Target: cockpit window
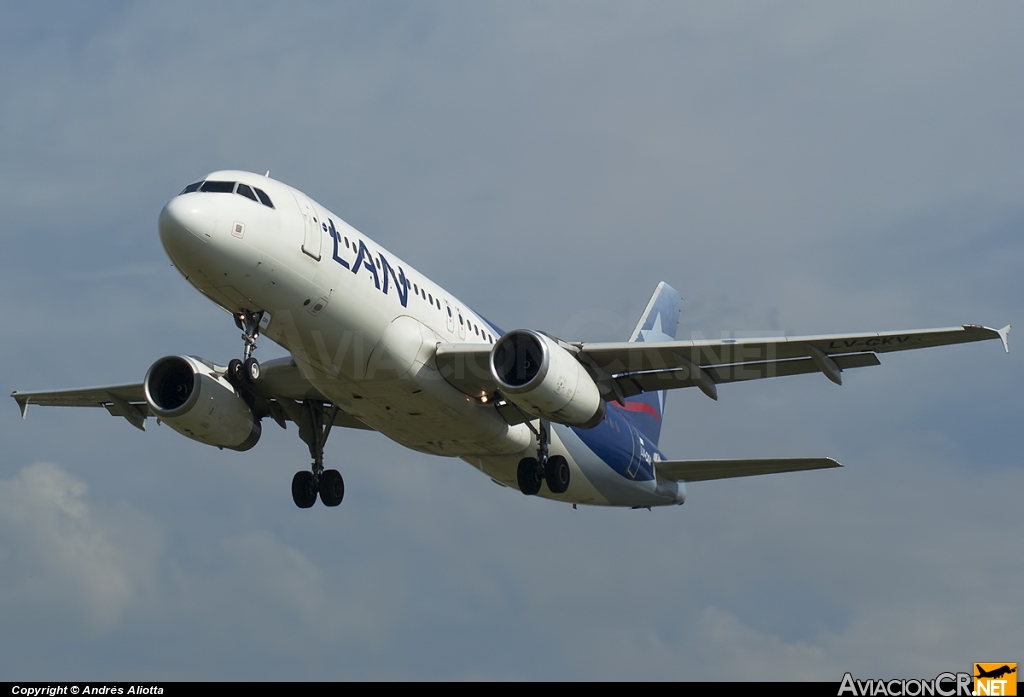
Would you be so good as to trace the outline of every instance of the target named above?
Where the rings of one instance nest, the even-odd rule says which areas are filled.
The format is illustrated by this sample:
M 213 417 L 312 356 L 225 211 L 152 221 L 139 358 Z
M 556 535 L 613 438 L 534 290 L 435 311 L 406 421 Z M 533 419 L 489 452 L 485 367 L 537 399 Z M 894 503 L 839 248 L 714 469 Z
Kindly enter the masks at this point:
M 223 181 L 205 180 L 188 185 L 179 195 L 197 191 L 219 193 L 235 193 L 243 196 L 255 202 L 259 202 L 268 207 L 274 209 L 274 205 L 268 195 L 260 189 L 241 183 Z
M 231 182 L 207 180 L 208 181 L 203 182 L 200 191 L 205 192 L 228 193 L 233 193 L 235 182 Z
M 258 188 L 254 187 L 255 193 L 259 198 L 260 202 L 269 207 L 274 209 L 274 206 L 269 197 L 265 192 Z
M 250 199 L 255 202 L 257 198 L 250 187 L 242 183 L 239 183 L 236 192 L 237 193 L 246 197 Z

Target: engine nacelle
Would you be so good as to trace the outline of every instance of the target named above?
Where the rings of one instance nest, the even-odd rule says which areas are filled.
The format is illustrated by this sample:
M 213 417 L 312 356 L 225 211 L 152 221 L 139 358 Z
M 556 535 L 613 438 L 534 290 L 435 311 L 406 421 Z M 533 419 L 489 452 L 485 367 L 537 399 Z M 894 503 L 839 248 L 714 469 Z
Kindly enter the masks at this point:
M 176 431 L 194 440 L 210 445 L 242 451 L 252 448 L 260 439 L 261 425 L 244 399 L 214 366 L 196 357 L 167 356 L 157 361 L 149 368 L 144 381 L 145 398 L 152 412 L 163 422 Z
M 559 423 L 589 428 L 597 425 L 604 418 L 606 405 L 594 380 L 579 361 L 569 352 L 549 337 L 531 330 L 514 330 L 506 334 L 497 341 L 490 354 L 490 369 L 504 396 L 524 410 L 539 417 Z

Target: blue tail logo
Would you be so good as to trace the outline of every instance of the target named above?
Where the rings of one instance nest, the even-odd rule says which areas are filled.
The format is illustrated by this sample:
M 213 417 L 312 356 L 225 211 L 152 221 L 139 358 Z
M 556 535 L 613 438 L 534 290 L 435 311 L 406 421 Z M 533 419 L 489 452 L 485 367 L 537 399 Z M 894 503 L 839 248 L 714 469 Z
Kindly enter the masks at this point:
M 631 342 L 654 342 L 675 341 L 681 302 L 679 292 L 662 281 L 656 289 L 629 340 Z M 656 445 L 659 440 L 666 399 L 667 391 L 646 393 L 625 399 L 624 410 L 628 412 L 628 418 L 641 433 Z

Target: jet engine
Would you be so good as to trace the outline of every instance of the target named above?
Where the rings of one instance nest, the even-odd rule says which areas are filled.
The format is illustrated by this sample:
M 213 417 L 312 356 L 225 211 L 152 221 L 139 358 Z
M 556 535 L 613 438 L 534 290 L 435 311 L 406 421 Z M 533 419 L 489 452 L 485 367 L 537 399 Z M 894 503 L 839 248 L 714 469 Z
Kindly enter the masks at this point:
M 192 439 L 209 445 L 241 451 L 250 450 L 258 441 L 261 434 L 261 424 L 246 401 L 224 376 L 224 371 L 197 357 L 168 356 L 156 361 L 147 372 L 144 382 L 145 398 L 153 414 L 176 431 Z
M 514 330 L 506 334 L 497 341 L 490 354 L 490 369 L 504 396 L 522 409 L 536 416 L 559 423 L 589 428 L 597 425 L 604 418 L 606 407 L 596 383 L 581 363 L 568 351 L 551 338 L 537 332 L 528 330 Z

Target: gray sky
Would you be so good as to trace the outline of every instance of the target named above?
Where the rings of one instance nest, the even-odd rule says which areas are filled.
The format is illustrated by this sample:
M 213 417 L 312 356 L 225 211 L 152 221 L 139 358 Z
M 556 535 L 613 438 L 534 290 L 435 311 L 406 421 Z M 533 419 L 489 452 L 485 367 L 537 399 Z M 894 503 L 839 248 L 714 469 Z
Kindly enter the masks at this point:
M 159 356 L 190 352 L 223 363 L 242 349 L 234 324 L 172 270 L 156 235 L 157 212 L 183 185 L 216 168 L 269 169 L 413 264 L 503 327 L 537 327 L 573 340 L 624 339 L 658 281 L 669 281 L 684 297 L 679 336 L 884 330 L 975 323 L 1020 325 L 1024 293 L 1023 7 L 1017 3 L 588 3 L 42 3 L 0 5 L 0 302 L 3 391 L 138 381 Z M 288 483 L 308 457 L 294 430 L 270 427 L 249 453 L 219 452 L 152 424 L 145 435 L 100 411 L 31 409 L 24 423 L 11 400 L 0 430 L 0 674 L 6 679 L 335 679 L 339 678 L 702 679 L 928 677 L 983 661 L 1024 660 L 1024 541 L 1020 507 L 1023 356 L 988 342 L 885 357 L 881 367 L 848 373 L 841 389 L 817 375 L 722 387 L 718 404 L 691 390 L 671 394 L 662 448 L 671 458 L 833 455 L 845 470 L 694 484 L 684 507 L 646 512 L 568 507 L 501 489 L 461 462 L 415 454 L 374 433 L 333 432 L 326 459 L 345 473 L 347 496 L 340 509 L 297 510 Z M 263 360 L 284 352 L 265 341 L 258 354 Z

